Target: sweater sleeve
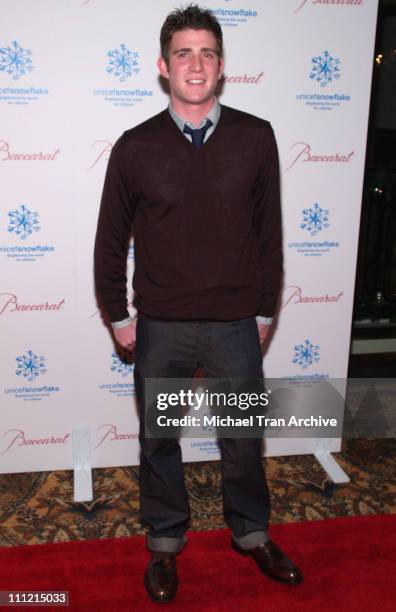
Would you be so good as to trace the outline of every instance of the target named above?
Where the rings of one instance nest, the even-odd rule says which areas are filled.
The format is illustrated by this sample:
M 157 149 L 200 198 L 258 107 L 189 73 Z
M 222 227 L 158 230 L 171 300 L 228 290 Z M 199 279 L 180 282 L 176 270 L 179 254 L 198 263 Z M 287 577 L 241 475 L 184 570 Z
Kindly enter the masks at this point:
M 264 147 L 261 154 L 262 162 L 255 186 L 255 200 L 254 223 L 259 242 L 260 261 L 262 285 L 260 305 L 258 315 L 271 318 L 275 312 L 281 285 L 283 265 L 282 244 L 282 233 L 279 164 L 277 145 L 272 127 L 267 123 L 266 135 Z
M 130 179 L 125 170 L 128 160 L 125 136 L 121 136 L 112 149 L 105 178 L 98 220 L 94 253 L 94 266 L 95 282 L 99 300 L 113 322 L 122 320 L 130 316 L 127 307 L 126 268 L 127 256 L 134 212 L 136 207 L 136 203 L 129 188 Z

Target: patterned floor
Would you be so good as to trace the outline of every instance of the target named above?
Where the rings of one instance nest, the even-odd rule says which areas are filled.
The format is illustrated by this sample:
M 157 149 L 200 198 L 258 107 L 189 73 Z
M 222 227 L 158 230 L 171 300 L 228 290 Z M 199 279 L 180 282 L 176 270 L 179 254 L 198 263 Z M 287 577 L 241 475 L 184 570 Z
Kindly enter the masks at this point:
M 6 546 L 120 536 L 142 533 L 138 516 L 138 467 L 101 469 L 94 471 L 94 501 L 87 504 L 73 502 L 73 481 L 71 471 L 0 475 L 0 546 Z M 270 458 L 266 460 L 266 468 L 272 499 L 272 523 L 282 523 L 364 514 L 396 513 L 396 445 L 393 439 L 377 440 L 351 439 L 344 441 L 342 451 L 335 456 L 352 481 L 345 485 L 333 485 L 312 455 Z M 206 530 L 224 527 L 221 496 L 221 478 L 219 462 L 185 464 L 185 474 L 192 512 L 191 529 Z

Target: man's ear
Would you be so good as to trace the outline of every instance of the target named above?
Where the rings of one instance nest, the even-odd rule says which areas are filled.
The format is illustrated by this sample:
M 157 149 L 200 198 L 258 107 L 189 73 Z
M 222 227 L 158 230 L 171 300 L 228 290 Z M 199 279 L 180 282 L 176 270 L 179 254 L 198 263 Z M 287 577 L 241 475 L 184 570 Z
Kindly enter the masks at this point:
M 222 56 L 219 60 L 219 75 L 218 79 L 221 80 L 223 76 L 224 70 L 224 59 Z
M 157 62 L 157 66 L 159 70 L 160 74 L 163 78 L 169 79 L 169 73 L 167 64 L 164 58 L 160 57 Z

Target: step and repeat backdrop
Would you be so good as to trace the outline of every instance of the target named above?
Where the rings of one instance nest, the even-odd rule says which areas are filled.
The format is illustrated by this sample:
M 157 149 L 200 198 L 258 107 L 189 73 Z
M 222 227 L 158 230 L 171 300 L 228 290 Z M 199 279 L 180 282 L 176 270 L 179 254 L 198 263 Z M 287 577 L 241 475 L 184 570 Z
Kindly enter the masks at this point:
M 93 249 L 97 218 L 105 171 L 112 145 L 123 132 L 165 108 L 169 101 L 158 77 L 159 31 L 166 16 L 175 6 L 174 0 L 3 0 L 0 39 L 0 169 L 1 191 L 0 226 L 0 326 L 2 350 L 1 369 L 0 472 L 13 472 L 73 468 L 72 429 L 80 424 L 90 429 L 93 466 L 131 465 L 139 462 L 133 366 L 119 355 L 96 301 L 93 279 Z M 264 361 L 265 376 L 308 385 L 318 380 L 345 379 L 347 370 L 377 6 L 377 0 L 207 0 L 205 6 L 211 8 L 223 27 L 226 67 L 220 102 L 268 119 L 274 128 L 280 153 L 284 226 L 285 279 L 276 330 Z M 317 448 L 315 439 L 267 439 L 266 454 L 310 453 Z M 183 460 L 201 460 L 219 457 L 216 441 L 202 439 L 183 439 Z M 128 256 L 129 289 L 134 265 L 133 241 Z M 340 450 L 340 438 L 328 441 L 329 450 Z

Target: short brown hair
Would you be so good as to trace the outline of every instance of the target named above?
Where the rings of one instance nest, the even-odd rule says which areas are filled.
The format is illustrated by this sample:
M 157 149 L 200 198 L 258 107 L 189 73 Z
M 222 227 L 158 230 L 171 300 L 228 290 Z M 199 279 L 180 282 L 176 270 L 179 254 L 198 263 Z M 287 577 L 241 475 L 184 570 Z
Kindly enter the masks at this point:
M 201 8 L 195 4 L 190 4 L 184 8 L 176 9 L 168 15 L 161 29 L 160 37 L 161 55 L 168 65 L 169 59 L 169 48 L 174 33 L 186 29 L 200 29 L 207 30 L 213 33 L 217 43 L 217 53 L 220 59 L 223 54 L 223 40 L 221 27 L 211 10 Z

